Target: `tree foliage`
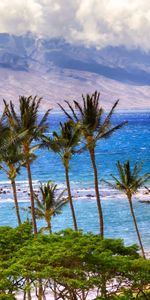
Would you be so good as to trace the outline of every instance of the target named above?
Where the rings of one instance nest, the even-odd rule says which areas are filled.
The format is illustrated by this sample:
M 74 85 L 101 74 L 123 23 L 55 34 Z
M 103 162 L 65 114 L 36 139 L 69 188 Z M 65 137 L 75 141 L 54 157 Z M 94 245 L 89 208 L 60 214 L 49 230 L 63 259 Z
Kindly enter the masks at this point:
M 1 252 L 1 268 L 0 293 L 13 294 L 17 291 L 25 291 L 27 287 L 34 291 L 37 287 L 40 279 L 42 283 L 43 293 L 47 291 L 55 292 L 53 283 L 55 280 L 55 291 L 59 299 L 81 299 L 85 300 L 93 289 L 95 294 L 91 297 L 91 300 L 98 296 L 111 297 L 124 288 L 133 289 L 137 291 L 144 291 L 150 280 L 150 262 L 140 258 L 135 245 L 128 247 L 124 245 L 122 240 L 116 240 L 108 239 L 100 240 L 99 236 L 91 233 L 86 234 L 81 231 L 76 232 L 70 229 L 49 235 L 38 234 L 35 239 L 31 233 L 30 225 L 22 225 L 16 229 L 6 228 L 5 227 L 0 230 L 2 243 Z M 22 229 L 25 234 L 22 235 Z

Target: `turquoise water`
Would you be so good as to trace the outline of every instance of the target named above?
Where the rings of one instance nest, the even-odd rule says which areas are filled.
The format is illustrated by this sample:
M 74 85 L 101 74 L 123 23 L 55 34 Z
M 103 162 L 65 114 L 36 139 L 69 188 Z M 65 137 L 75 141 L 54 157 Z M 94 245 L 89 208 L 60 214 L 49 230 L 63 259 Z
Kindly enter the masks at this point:
M 99 142 L 96 149 L 96 157 L 99 175 L 99 179 L 110 179 L 110 173 L 116 174 L 116 169 L 115 164 L 117 160 L 123 161 L 129 158 L 133 163 L 137 160 L 143 160 L 144 162 L 142 173 L 150 172 L 150 112 L 141 112 L 139 113 L 119 113 L 114 115 L 113 120 L 114 124 L 127 120 L 128 124 L 123 128 L 117 132 L 110 138 Z M 70 176 L 76 214 L 79 227 L 86 231 L 90 231 L 98 233 L 99 227 L 96 204 L 94 195 L 93 184 L 93 175 L 89 156 L 87 152 L 74 157 L 71 163 Z M 137 241 L 127 201 L 124 195 L 110 189 L 104 185 L 100 184 L 100 190 L 104 215 L 105 227 L 105 237 L 123 238 L 128 245 Z M 39 158 L 32 164 L 32 171 L 35 190 L 37 190 L 39 181 L 43 182 L 50 179 L 56 182 L 61 190 L 65 185 L 64 171 L 59 157 L 51 152 L 41 150 L 37 153 Z M 150 205 L 144 203 L 140 203 L 138 199 L 143 199 L 150 200 L 150 195 L 145 195 L 144 190 L 141 190 L 133 200 L 136 216 L 146 250 L 150 250 Z M 16 226 L 16 217 L 9 183 L 4 175 L 0 172 L 0 185 L 5 193 L 0 193 L 0 225 L 7 225 Z M 29 201 L 27 179 L 26 171 L 24 168 L 17 180 L 18 196 L 21 208 L 29 205 Z M 53 230 L 57 230 L 68 227 L 72 227 L 72 220 L 68 204 L 63 210 L 62 214 L 54 218 L 52 223 Z M 64 116 L 56 113 L 50 115 L 50 129 L 48 135 L 54 130 L 58 130 L 59 121 L 64 121 Z M 27 214 L 22 210 L 22 218 L 26 220 Z M 43 221 L 38 223 L 39 226 L 43 225 Z

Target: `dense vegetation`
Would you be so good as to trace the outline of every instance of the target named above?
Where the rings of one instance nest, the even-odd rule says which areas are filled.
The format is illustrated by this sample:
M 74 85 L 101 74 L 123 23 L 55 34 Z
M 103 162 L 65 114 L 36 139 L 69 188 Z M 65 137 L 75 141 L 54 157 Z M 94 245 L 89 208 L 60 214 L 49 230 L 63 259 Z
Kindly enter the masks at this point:
M 51 291 L 57 295 L 55 299 L 68 299 L 72 300 L 79 299 L 85 300 L 91 292 L 91 299 L 94 299 L 100 295 L 105 299 L 112 299 L 117 292 L 121 292 L 121 296 L 124 291 L 129 293 L 133 290 L 140 295 L 146 295 L 146 289 L 150 281 L 150 261 L 140 258 L 137 252 L 137 246 L 124 247 L 122 240 L 100 239 L 99 236 L 91 233 L 85 234 L 80 231 L 74 231 L 70 229 L 49 235 L 43 235 L 39 234 L 35 237 L 32 233 L 30 224 L 21 224 L 18 228 L 14 229 L 7 227 L 0 228 L 1 251 L 0 256 L 1 260 L 0 285 L 1 294 L 15 294 L 16 291 L 22 291 L 25 297 L 28 293 L 28 298 L 31 291 L 38 295 L 38 299 L 45 299 L 47 292 Z
M 52 291 L 55 299 L 85 300 L 88 296 L 92 299 L 120 299 L 124 300 L 131 299 L 149 299 L 148 290 L 150 282 L 150 261 L 146 260 L 144 249 L 132 202 L 132 195 L 150 179 L 150 174 L 139 175 L 142 165 L 137 163 L 133 168 L 128 160 L 123 164 L 117 162 L 119 177 L 113 177 L 114 182 L 112 186 L 122 191 L 126 194 L 128 201 L 143 258 L 139 256 L 137 246 L 126 247 L 121 240 L 104 239 L 104 224 L 99 187 L 98 171 L 96 163 L 95 148 L 99 140 L 108 138 L 117 130 L 123 127 L 127 122 L 112 126 L 111 119 L 118 102 L 114 104 L 109 113 L 105 117 L 103 109 L 99 105 L 99 95 L 96 91 L 93 95 L 84 96 L 82 105 L 75 101 L 72 106 L 68 101 L 67 103 L 70 113 L 60 106 L 68 119 L 64 124 L 60 123 L 60 132 L 53 132 L 52 137 L 47 136 L 49 109 L 39 122 L 38 116 L 41 99 L 34 97 L 19 97 L 19 111 L 15 108 L 12 102 L 8 103 L 4 100 L 4 111 L 0 120 L 0 167 L 7 175 L 11 183 L 13 194 L 18 224 L 18 228 L 0 227 L 0 299 L 15 299 L 16 292 L 22 291 L 22 299 L 32 299 L 31 292 L 34 292 L 39 300 L 46 299 L 47 292 Z M 69 175 L 70 161 L 73 155 L 77 155 L 83 151 L 89 151 L 93 172 L 95 192 L 99 219 L 100 236 L 79 231 L 74 208 Z M 40 148 L 47 148 L 60 156 L 63 164 L 66 181 L 67 196 L 64 197 L 64 191 L 56 196 L 57 185 L 51 182 L 39 185 L 40 195 L 36 195 L 33 189 L 31 165 L 36 158 L 35 151 Z M 31 223 L 21 224 L 21 219 L 16 187 L 16 178 L 22 167 L 26 167 L 30 192 L 30 201 Z M 61 208 L 69 202 L 73 220 L 74 231 L 70 229 L 57 233 L 52 233 L 51 218 L 56 214 L 61 212 Z M 40 217 L 46 221 L 46 226 L 38 232 L 37 221 Z M 49 234 L 40 234 L 48 230 Z

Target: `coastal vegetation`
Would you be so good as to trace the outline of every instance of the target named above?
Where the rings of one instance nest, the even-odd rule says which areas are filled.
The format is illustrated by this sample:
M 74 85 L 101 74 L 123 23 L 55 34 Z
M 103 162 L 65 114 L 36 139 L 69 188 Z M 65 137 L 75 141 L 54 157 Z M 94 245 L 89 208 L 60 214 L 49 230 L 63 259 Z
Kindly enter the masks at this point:
M 73 105 L 66 101 L 70 112 L 60 105 L 67 119 L 64 123 L 60 123 L 60 128 L 58 132 L 54 131 L 50 137 L 47 133 L 49 126 L 48 118 L 50 109 L 39 119 L 39 114 L 41 99 L 32 96 L 19 98 L 19 110 L 11 103 L 4 102 L 4 111 L 0 120 L 0 167 L 7 175 L 12 185 L 18 228 L 0 227 L 0 299 L 16 299 L 19 292 L 23 300 L 31 300 L 33 294 L 40 300 L 49 299 L 49 293 L 53 294 L 55 299 L 73 300 L 100 299 L 122 300 L 149 299 L 150 269 L 150 261 L 146 257 L 133 206 L 132 197 L 150 178 L 150 174 L 140 175 L 142 164 L 137 162 L 132 169 L 130 161 L 122 163 L 118 161 L 117 166 L 119 177 L 112 175 L 114 183 L 103 180 L 112 187 L 124 192 L 127 197 L 143 258 L 139 253 L 139 249 L 136 245 L 125 246 L 122 240 L 104 239 L 104 221 L 99 186 L 98 168 L 96 162 L 95 148 L 99 140 L 108 138 L 115 132 L 126 125 L 127 120 L 116 125 L 112 124 L 112 117 L 118 102 L 117 100 L 113 106 L 107 116 L 99 103 L 100 94 L 96 92 L 82 97 L 82 105 L 75 100 Z M 70 161 L 74 155 L 78 155 L 84 151 L 88 151 L 93 169 L 94 184 L 99 220 L 99 234 L 85 233 L 79 229 L 77 216 L 74 207 L 69 174 L 70 170 Z M 62 191 L 58 190 L 57 184 L 50 181 L 40 184 L 38 192 L 34 192 L 32 177 L 32 164 L 37 157 L 34 151 L 41 149 L 45 152 L 45 148 L 60 156 L 64 169 L 64 174 L 66 181 L 66 189 Z M 28 210 L 31 214 L 31 223 L 29 220 L 21 224 L 21 219 L 16 187 L 16 177 L 24 166 L 27 172 L 30 194 L 30 206 Z M 63 206 L 69 204 L 70 206 L 74 226 L 74 230 L 68 229 L 56 233 L 52 231 L 51 221 L 53 216 L 60 213 Z M 39 228 L 37 220 L 41 218 L 45 220 L 46 226 Z M 42 234 L 47 230 L 49 234 Z
M 147 287 L 150 281 L 150 261 L 141 258 L 137 252 L 137 245 L 125 247 L 121 240 L 104 239 L 100 239 L 99 235 L 95 235 L 91 233 L 84 233 L 81 231 L 74 231 L 70 229 L 49 235 L 38 234 L 35 239 L 30 223 L 20 225 L 16 230 L 9 227 L 0 227 L 1 251 L 0 260 L 1 264 L 0 271 L 0 288 L 1 292 L 0 297 L 5 294 L 10 295 L 16 295 L 19 291 L 22 295 L 22 299 L 32 299 L 32 294 L 37 295 L 37 299 L 49 299 L 49 295 L 55 291 L 57 296 L 56 299 L 62 299 L 75 300 L 79 299 L 86 300 L 88 296 L 92 299 L 117 299 L 117 294 L 119 299 L 135 299 L 133 295 L 132 291 L 139 295 L 138 300 L 142 296 L 148 299 L 147 291 Z M 39 278 L 43 288 L 39 290 Z M 125 293 L 126 297 L 122 298 Z

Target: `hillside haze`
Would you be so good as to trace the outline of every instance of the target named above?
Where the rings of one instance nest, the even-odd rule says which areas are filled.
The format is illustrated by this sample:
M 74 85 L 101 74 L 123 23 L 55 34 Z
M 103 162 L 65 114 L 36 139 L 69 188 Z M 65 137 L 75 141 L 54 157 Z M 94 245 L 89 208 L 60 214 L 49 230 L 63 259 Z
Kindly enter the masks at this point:
M 61 39 L 49 39 L 39 38 L 29 33 L 23 36 L 17 36 L 1 33 L 0 36 L 0 74 L 1 78 L 0 85 L 0 108 L 2 111 L 3 103 L 2 99 L 11 100 L 17 104 L 19 95 L 37 95 L 43 98 L 43 102 L 42 109 L 52 107 L 58 109 L 57 102 L 62 103 L 64 99 L 71 100 L 76 99 L 80 101 L 82 93 L 93 92 L 97 90 L 101 92 L 101 98 L 102 104 L 107 110 L 116 99 L 120 98 L 120 109 L 148 109 L 150 105 L 150 53 L 143 52 L 139 49 L 129 50 L 124 47 L 108 47 L 101 49 L 97 49 L 93 47 L 88 48 L 82 45 L 76 45 L 70 44 Z

